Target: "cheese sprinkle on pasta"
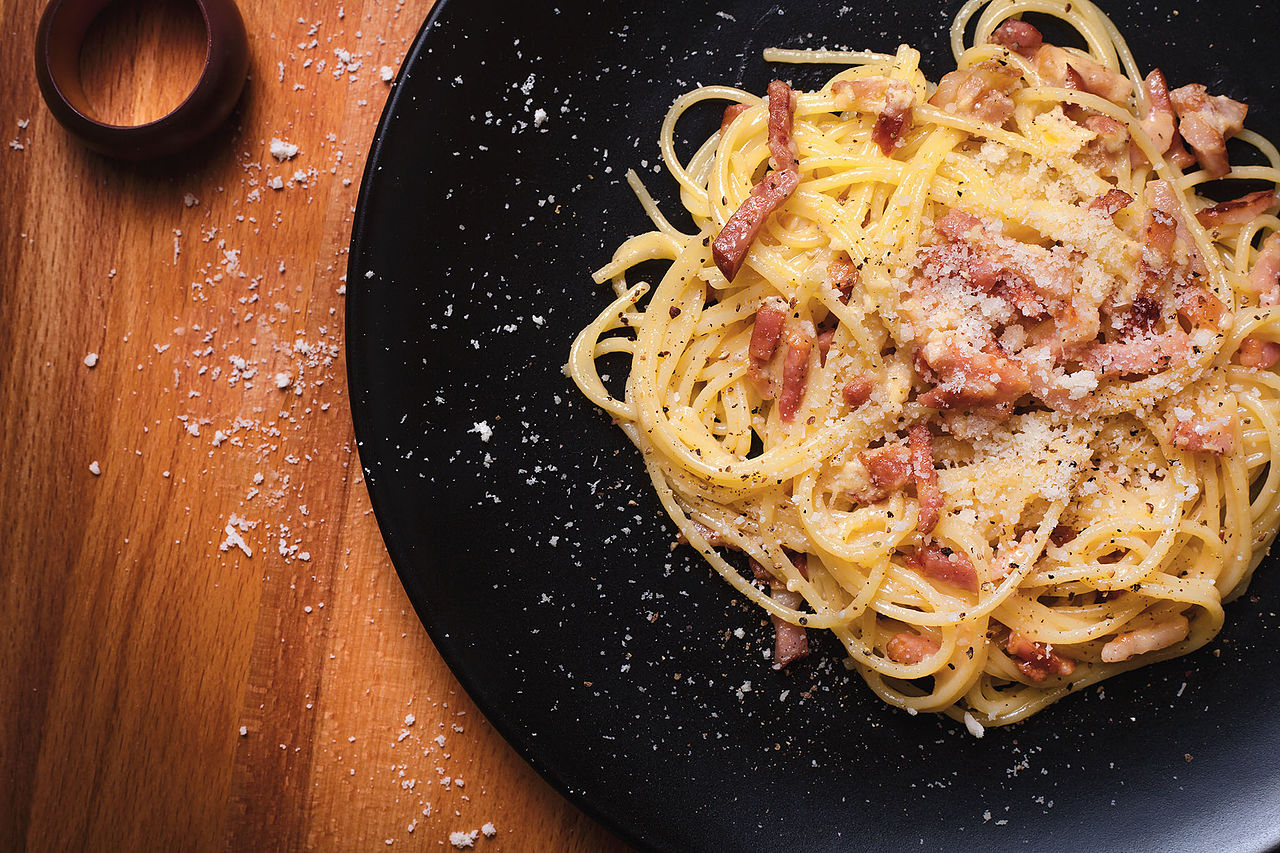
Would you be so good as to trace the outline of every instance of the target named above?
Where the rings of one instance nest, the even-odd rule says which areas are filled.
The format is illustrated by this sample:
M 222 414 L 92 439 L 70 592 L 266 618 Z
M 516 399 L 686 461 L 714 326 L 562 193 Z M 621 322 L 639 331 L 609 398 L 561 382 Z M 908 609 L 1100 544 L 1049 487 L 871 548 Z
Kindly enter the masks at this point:
M 686 235 L 668 223 L 634 175 L 628 176 L 655 229 L 625 241 L 594 279 L 613 284 L 614 298 L 574 342 L 568 369 L 581 391 L 619 425 L 640 451 L 658 496 L 686 542 L 774 621 L 776 669 L 806 655 L 810 629 L 832 631 L 869 687 L 888 703 L 914 712 L 943 712 L 974 727 L 1015 723 L 1070 692 L 1128 669 L 1188 652 L 1210 641 L 1223 625 L 1223 602 L 1242 592 L 1277 531 L 1280 430 L 1280 223 L 1273 189 L 1215 204 L 1198 191 L 1208 181 L 1280 182 L 1280 156 L 1270 142 L 1243 128 L 1247 106 L 1193 83 L 1174 88 L 1157 69 L 1143 75 L 1114 25 L 1089 2 L 977 0 L 962 7 L 950 31 L 957 69 L 932 83 L 918 70 L 919 53 L 768 51 L 768 60 L 835 63 L 843 68 L 818 91 L 797 91 L 779 79 L 764 97 L 726 86 L 702 87 L 677 99 L 660 129 L 660 147 L 698 232 Z M 675 124 L 696 103 L 727 101 L 723 125 L 685 164 L 675 156 Z M 1040 14 L 1074 27 L 1087 50 L 1049 45 L 1034 24 Z M 613 353 L 630 358 L 624 396 L 610 394 L 595 361 Z M 1256 149 L 1261 165 L 1231 166 L 1225 146 L 1231 136 Z M 653 259 L 670 263 L 657 285 L 629 279 L 634 266 Z

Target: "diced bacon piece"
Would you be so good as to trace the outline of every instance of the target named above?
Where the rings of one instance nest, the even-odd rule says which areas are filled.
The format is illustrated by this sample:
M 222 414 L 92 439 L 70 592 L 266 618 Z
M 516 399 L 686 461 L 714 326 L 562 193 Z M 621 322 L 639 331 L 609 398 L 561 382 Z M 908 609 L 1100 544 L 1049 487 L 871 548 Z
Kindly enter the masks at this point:
M 785 302 L 777 298 L 770 298 L 762 302 L 757 311 L 748 348 L 749 363 L 748 368 L 748 377 L 764 399 L 772 399 L 774 394 L 769 368 L 781 339 L 788 311 Z
M 1070 676 L 1076 667 L 1074 661 L 1055 652 L 1050 645 L 1032 641 L 1015 631 L 1010 634 L 1005 649 L 1012 656 L 1019 659 L 1018 667 L 1031 681 L 1042 682 L 1051 674 Z
M 1092 201 L 1088 206 L 1089 210 L 1098 212 L 1108 217 L 1114 217 L 1118 212 L 1131 204 L 1134 200 L 1132 196 L 1120 189 L 1112 189 Z
M 1126 335 L 1153 333 L 1156 321 L 1161 317 L 1172 320 L 1173 313 L 1174 247 L 1179 234 L 1181 203 L 1171 184 L 1163 180 L 1148 182 L 1144 190 L 1144 199 L 1147 207 L 1141 228 L 1144 251 L 1139 264 L 1139 288 L 1130 317 L 1125 320 Z
M 1137 655 L 1166 648 L 1184 640 L 1189 635 L 1189 620 L 1183 615 L 1179 614 L 1154 625 L 1128 632 L 1121 633 L 1104 645 L 1101 651 L 1101 660 L 1106 663 L 1116 663 L 1126 661 Z
M 1016 274 L 1006 272 L 989 288 L 983 288 L 1007 302 L 1024 317 L 1037 320 L 1046 317 L 1049 313 L 1040 296 L 1032 284 Z M 980 280 L 976 273 L 985 270 L 983 265 L 975 265 L 975 283 Z
M 1053 545 L 1060 547 L 1075 539 L 1078 534 L 1074 528 L 1064 525 L 1057 525 L 1051 533 L 1049 538 Z
M 784 668 L 789 664 L 808 655 L 809 651 L 806 629 L 777 616 L 771 616 L 775 634 L 775 644 L 772 667 L 776 670 Z M 776 587 L 772 589 L 771 597 L 782 606 L 797 609 L 803 604 L 803 598 L 800 594 Z
M 828 280 L 832 288 L 841 292 L 840 300 L 844 305 L 848 303 L 854 289 L 858 285 L 860 274 L 858 268 L 846 253 L 842 252 L 828 265 L 827 272 Z
M 707 544 L 713 547 L 720 547 L 726 545 L 725 541 L 719 532 L 697 521 L 692 521 L 692 526 L 694 530 L 706 540 Z M 684 542 L 689 542 L 682 532 L 678 537 L 679 541 Z
M 935 222 L 934 229 L 938 232 L 951 240 L 956 241 L 964 240 L 976 229 L 981 227 L 983 223 L 981 219 L 963 210 L 956 208 L 949 211 Z
M 786 589 L 786 584 L 777 577 L 768 569 L 753 558 L 748 558 L 748 563 L 754 578 L 757 582 L 770 584 L 771 589 Z M 785 549 L 786 555 L 803 579 L 809 580 L 807 553 L 790 551 L 790 549 Z
M 1196 328 L 1220 328 L 1224 317 L 1228 312 L 1226 304 L 1204 286 L 1189 283 L 1176 289 L 1175 296 L 1177 313 Z
M 781 419 L 786 422 L 792 421 L 800 407 L 807 383 L 810 353 L 814 343 L 815 333 L 811 323 L 806 321 L 789 326 L 786 331 L 787 350 L 783 363 L 782 389 L 777 400 Z
M 917 352 L 916 367 L 924 379 L 936 387 L 917 398 L 921 404 L 935 409 L 989 409 L 996 413 L 1005 412 L 1013 402 L 1030 391 L 1031 383 L 1026 371 L 1016 362 L 1004 355 L 995 348 L 991 352 L 952 342 L 951 336 L 941 335 Z
M 1265 306 L 1280 304 L 1280 232 L 1274 232 L 1265 238 L 1250 274 L 1250 283 L 1253 290 L 1259 297 L 1260 303 Z
M 1086 150 L 1092 155 L 1092 159 L 1098 168 L 1107 168 L 1113 175 L 1119 166 L 1130 157 L 1131 136 L 1127 127 L 1109 116 L 1094 114 L 1084 118 L 1083 126 L 1095 134 L 1095 138 L 1088 143 Z
M 912 126 L 916 90 L 906 81 L 880 76 L 875 76 L 849 81 L 837 81 L 833 86 L 837 101 L 843 107 L 876 114 L 878 119 L 873 127 L 872 138 L 885 156 L 891 156 L 894 151 L 905 143 L 905 133 Z
M 1242 131 L 1248 106 L 1225 96 L 1210 96 L 1203 84 L 1189 84 L 1170 92 L 1170 99 L 1178 116 L 1180 133 L 1193 150 L 1200 165 L 1214 177 L 1222 177 L 1231 169 L 1227 159 L 1225 140 Z
M 1154 69 L 1146 78 L 1143 85 L 1149 101 L 1149 108 L 1146 116 L 1141 119 L 1141 125 L 1153 142 L 1158 152 L 1166 156 L 1170 163 L 1181 170 L 1195 162 L 1195 157 L 1186 148 L 1176 125 L 1176 116 L 1165 77 L 1159 69 Z M 1136 163 L 1146 162 L 1135 146 L 1131 159 Z
M 777 171 L 798 171 L 798 149 L 793 137 L 793 129 L 795 105 L 795 96 L 790 86 L 783 81 L 775 80 L 768 85 L 768 142 L 771 154 L 770 166 Z
M 862 451 L 858 455 L 859 459 L 867 469 L 872 485 L 882 493 L 881 498 L 891 492 L 902 488 L 911 480 L 913 472 L 908 448 L 901 445 L 886 445 Z
M 1129 338 L 1140 336 L 1150 337 L 1154 334 L 1157 323 L 1162 318 L 1162 311 L 1160 303 L 1153 298 L 1144 294 L 1140 294 L 1135 299 L 1133 303 L 1123 317 L 1123 335 Z
M 820 366 L 825 367 L 826 360 L 837 329 L 833 327 L 824 329 L 818 334 L 815 343 L 818 349 Z
M 886 645 L 886 653 L 889 659 L 896 663 L 907 665 L 915 665 L 935 654 L 939 651 L 940 647 L 939 643 L 931 638 L 911 631 L 897 633 Z
M 1141 125 L 1155 145 L 1158 152 L 1166 156 L 1170 163 L 1181 170 L 1195 162 L 1195 157 L 1187 150 L 1176 125 L 1176 116 L 1165 77 L 1159 69 L 1154 69 L 1144 81 L 1144 89 L 1148 95 L 1149 107 L 1147 114 L 1141 121 Z M 1135 149 L 1134 162 L 1146 162 Z
M 749 355 L 752 368 L 759 368 L 768 363 L 773 357 L 779 344 L 786 319 L 787 312 L 782 301 L 770 299 L 762 303 L 757 311 L 749 345 Z
M 1280 345 L 1274 342 L 1251 337 L 1247 337 L 1242 341 L 1237 354 L 1237 362 L 1245 367 L 1259 369 L 1268 369 L 1280 361 Z
M 769 143 L 773 168 L 752 191 L 726 223 L 713 243 L 713 259 L 720 271 L 731 281 L 735 278 L 751 246 L 755 241 L 769 216 L 778 210 L 795 191 L 799 183 L 797 148 L 792 135 L 795 104 L 794 94 L 789 85 L 782 81 L 773 81 L 769 87 Z
M 809 654 L 806 629 L 775 616 L 771 616 L 775 632 L 775 648 L 773 658 L 773 669 L 779 669 Z M 769 585 L 772 598 L 782 606 L 798 610 L 805 601 L 801 595 L 786 588 L 786 584 L 753 558 L 749 558 L 748 562 L 757 583 Z M 803 578 L 808 579 L 807 554 L 788 552 L 788 556 Z
M 1163 154 L 1168 152 L 1177 134 L 1174 112 L 1166 80 L 1161 70 L 1156 68 L 1145 79 L 1143 85 L 1149 104 L 1146 116 L 1141 119 L 1141 126 L 1153 142 L 1158 153 Z
M 1096 345 L 1085 354 L 1082 360 L 1086 367 L 1105 375 L 1148 375 L 1161 372 L 1186 359 L 1190 345 L 1188 337 L 1181 329 L 1172 329 L 1161 335 L 1144 335 L 1133 340 L 1121 341 Z
M 809 580 L 808 563 L 808 554 L 804 552 L 794 552 L 787 548 L 786 552 L 793 565 L 801 576 L 806 580 Z
M 1036 27 L 1022 20 L 1010 19 L 1003 22 L 990 36 L 989 41 L 1007 48 L 1027 57 L 1032 57 L 1041 46 L 1043 41 L 1041 33 Z
M 919 511 L 918 529 L 923 535 L 931 532 L 939 520 L 943 501 L 934 464 L 931 433 L 925 424 L 914 424 L 908 431 L 908 437 L 912 475 L 916 488 Z
M 903 85 L 891 86 L 886 97 L 886 106 L 879 114 L 872 131 L 872 138 L 885 156 L 889 156 L 898 148 L 905 144 L 905 135 L 912 125 L 915 91 L 905 81 L 894 81 Z
M 1076 69 L 1069 64 L 1066 64 L 1061 85 L 1064 88 L 1076 91 L 1085 91 L 1086 87 L 1085 80 Z
M 1172 436 L 1172 442 L 1175 447 L 1191 452 L 1205 452 L 1221 456 L 1229 455 L 1235 447 L 1233 424 L 1233 417 L 1229 416 L 1210 418 L 1200 416 L 1178 422 Z
M 1177 235 L 1177 220 L 1172 214 L 1158 206 L 1150 206 L 1147 211 L 1142 228 L 1144 247 L 1151 253 L 1143 258 L 1149 263 L 1151 259 L 1150 254 L 1154 254 L 1161 271 L 1165 271 L 1171 262 L 1173 246 Z M 1146 195 L 1151 196 L 1149 187 Z M 1155 180 L 1152 184 L 1163 183 Z
M 778 210 L 795 191 L 800 182 L 798 172 L 791 170 L 769 172 L 730 218 L 715 239 L 713 245 L 713 257 L 716 265 L 728 280 L 732 281 L 740 269 L 751 246 L 757 238 L 769 216 Z
M 867 373 L 862 373 L 849 380 L 842 388 L 842 398 L 847 406 L 851 409 L 857 409 L 866 403 L 870 398 L 876 386 L 874 375 Z
M 1196 218 L 1205 228 L 1220 228 L 1235 225 L 1245 225 L 1264 213 L 1276 203 L 1275 191 L 1265 190 L 1251 193 L 1236 199 L 1219 203 L 1197 212 Z
M 719 131 L 723 134 L 737 117 L 750 108 L 748 104 L 734 103 L 725 107 Z
M 1016 70 L 993 61 L 987 61 L 966 69 L 961 69 L 947 73 L 939 82 L 938 88 L 927 102 L 950 113 L 966 115 L 997 126 L 1003 125 L 1013 114 L 1014 104 L 1009 95 L 1018 84 L 1021 75 Z
M 930 540 L 917 546 L 913 554 L 905 558 L 907 564 L 918 572 L 925 576 L 975 593 L 979 587 L 976 569 L 966 557 Z
M 1132 92 L 1132 85 L 1128 78 L 1085 55 L 1070 52 L 1057 46 L 1045 44 L 1036 52 L 1034 60 L 1037 71 L 1048 84 L 1068 88 L 1075 88 L 1101 97 L 1116 104 L 1125 105 Z
M 1196 157 L 1186 147 L 1183 138 L 1180 133 L 1175 135 L 1169 149 L 1166 153 L 1166 157 L 1171 164 L 1176 167 L 1184 170 L 1196 162 Z

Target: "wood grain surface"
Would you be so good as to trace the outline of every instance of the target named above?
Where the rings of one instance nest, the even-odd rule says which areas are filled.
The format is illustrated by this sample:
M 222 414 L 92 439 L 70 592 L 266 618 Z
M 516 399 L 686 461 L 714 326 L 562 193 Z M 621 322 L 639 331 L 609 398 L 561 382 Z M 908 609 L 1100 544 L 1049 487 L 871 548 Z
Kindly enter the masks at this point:
M 43 0 L 0 0 L 0 56 L 5 92 L 0 97 L 0 678 L 0 850 L 268 850 L 451 849 L 450 834 L 478 832 L 474 850 L 621 850 L 626 848 L 541 781 L 486 723 L 446 669 L 413 613 L 383 548 L 355 453 L 345 381 L 343 295 L 349 233 L 366 153 L 389 88 L 381 69 L 397 69 L 429 7 L 429 0 L 336 0 L 322 3 L 239 0 L 251 41 L 251 78 L 232 120 L 198 148 L 161 161 L 129 165 L 89 153 L 57 125 L 39 98 L 31 52 Z M 86 45 L 82 63 L 88 95 L 104 118 L 130 123 L 159 115 L 180 100 L 200 69 L 204 37 L 191 3 L 121 1 L 104 13 Z M 270 155 L 273 137 L 299 146 L 292 160 Z

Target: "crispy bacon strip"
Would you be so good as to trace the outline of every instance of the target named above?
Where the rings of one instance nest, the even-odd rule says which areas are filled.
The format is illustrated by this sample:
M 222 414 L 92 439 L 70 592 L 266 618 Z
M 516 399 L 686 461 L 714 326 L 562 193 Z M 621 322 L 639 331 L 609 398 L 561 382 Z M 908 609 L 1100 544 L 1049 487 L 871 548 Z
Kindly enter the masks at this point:
M 879 76 L 847 81 L 837 81 L 832 88 L 839 101 L 851 108 L 864 112 L 877 113 L 877 119 L 872 131 L 872 138 L 885 156 L 889 156 L 905 142 L 905 133 L 912 126 L 916 91 L 907 81 Z
M 789 326 L 785 333 L 788 347 L 783 363 L 782 389 L 778 399 L 779 410 L 781 419 L 786 422 L 792 421 L 800 407 L 807 384 L 809 356 L 814 343 L 815 334 L 811 323 L 806 321 Z
M 769 87 L 769 142 L 774 170 L 768 173 L 725 224 L 713 243 L 713 258 L 716 265 L 728 280 L 732 281 L 740 269 L 751 246 L 757 238 L 769 216 L 778 210 L 795 191 L 799 183 L 797 152 L 792 131 L 795 98 L 790 86 L 783 81 L 772 81 Z
M 929 534 L 939 521 L 943 501 L 934 464 L 931 433 L 925 424 L 915 424 L 908 431 L 908 437 L 912 475 L 916 488 L 919 507 L 919 517 L 918 528 L 922 534 Z
M 771 154 L 770 166 L 777 171 L 798 171 L 798 149 L 793 136 L 795 97 L 793 90 L 786 82 L 775 80 L 768 85 L 768 142 Z
M 1131 204 L 1134 200 L 1132 196 L 1120 189 L 1111 189 L 1103 195 L 1093 200 L 1088 206 L 1089 210 L 1099 212 L 1108 217 L 1114 217 L 1118 212 Z
M 1104 645 L 1101 651 L 1101 660 L 1106 663 L 1115 663 L 1125 661 L 1137 655 L 1166 648 L 1185 639 L 1189 633 L 1189 622 L 1184 615 L 1178 614 L 1167 620 L 1145 628 L 1119 634 L 1115 638 Z
M 1050 645 L 1032 641 L 1015 631 L 1011 633 L 1005 647 L 1008 654 L 1019 659 L 1018 667 L 1031 681 L 1042 682 L 1051 674 L 1070 676 L 1076 667 L 1074 661 L 1055 652 Z
M 1172 435 L 1172 442 L 1176 448 L 1192 452 L 1205 452 L 1221 456 L 1229 455 L 1234 448 L 1233 418 L 1229 416 L 1214 418 L 1200 416 L 1179 422 Z
M 872 374 L 862 373 L 849 380 L 842 388 L 841 392 L 844 402 L 851 409 L 857 409 L 866 403 L 870 398 L 876 386 L 875 380 Z
M 1238 363 L 1248 368 L 1263 369 L 1270 368 L 1280 361 L 1280 344 L 1251 337 L 1247 337 L 1242 341 L 1236 356 Z
M 1236 199 L 1215 204 L 1196 213 L 1197 220 L 1206 228 L 1218 228 L 1235 225 L 1244 225 L 1263 214 L 1276 203 L 1275 191 L 1265 190 L 1251 193 Z
M 735 278 L 743 263 L 750 247 L 758 237 L 768 217 L 778 210 L 794 192 L 799 183 L 799 173 L 788 171 L 768 173 L 726 223 L 713 243 L 713 258 L 717 266 L 730 282 Z
M 906 557 L 905 562 L 914 569 L 927 577 L 973 592 L 978 590 L 978 579 L 976 569 L 966 557 L 930 540 L 917 546 L 913 554 Z
M 1006 47 L 1026 57 L 1032 57 L 1041 46 L 1043 42 L 1042 35 L 1036 27 L 1024 21 L 1013 19 L 1007 19 L 991 35 L 989 42 Z
M 750 108 L 748 104 L 734 103 L 725 107 L 719 131 L 723 134 L 737 117 Z
M 886 646 L 886 654 L 891 661 L 901 664 L 910 665 L 917 664 L 938 652 L 940 646 L 938 642 L 926 636 L 910 631 L 905 631 L 897 634 L 889 640 Z
M 997 126 L 1003 125 L 1013 114 L 1014 104 L 1009 95 L 1020 81 L 1020 74 L 1015 70 L 997 62 L 987 61 L 969 68 L 950 72 L 943 76 L 928 103 L 949 112 L 967 115 Z
M 1200 165 L 1214 177 L 1221 177 L 1230 171 L 1224 140 L 1242 131 L 1248 106 L 1225 96 L 1210 96 L 1203 84 L 1190 84 L 1169 92 L 1170 99 L 1178 116 L 1180 133 L 1193 150 Z

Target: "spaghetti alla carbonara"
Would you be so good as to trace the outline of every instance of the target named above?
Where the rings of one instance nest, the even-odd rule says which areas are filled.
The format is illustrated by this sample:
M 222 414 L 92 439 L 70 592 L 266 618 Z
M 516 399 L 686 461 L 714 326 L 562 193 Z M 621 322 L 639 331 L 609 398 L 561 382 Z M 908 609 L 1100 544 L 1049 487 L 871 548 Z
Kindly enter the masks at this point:
M 1280 399 L 1280 225 L 1274 188 L 1215 203 L 1199 189 L 1280 182 L 1280 153 L 1244 126 L 1247 106 L 1193 82 L 1173 88 L 1158 69 L 1142 73 L 1112 22 L 1087 1 L 975 0 L 963 6 L 950 31 L 957 67 L 934 84 L 919 71 L 919 53 L 905 45 L 892 54 L 771 50 L 766 59 L 843 66 L 819 91 L 798 91 L 776 80 L 764 97 L 726 86 L 705 86 L 678 98 L 662 125 L 659 145 L 698 231 L 686 235 L 667 221 L 634 175 L 628 176 L 655 229 L 625 241 L 595 279 L 614 287 L 614 299 L 574 341 L 568 370 L 583 393 L 617 422 L 639 449 L 659 497 L 686 540 L 738 591 L 766 610 L 775 627 L 774 668 L 806 655 L 809 629 L 832 631 L 865 681 L 885 701 L 911 712 L 946 712 L 974 729 L 1019 721 L 1066 694 L 1119 672 L 1197 649 L 1220 631 L 1225 601 L 1242 592 L 1276 532 Z M 696 103 L 727 101 L 722 126 L 684 163 L 675 154 L 676 121 Z M 624 395 L 611 394 L 596 365 L 611 353 L 630 359 Z M 1075 29 L 1081 49 L 1047 43 L 1035 16 L 1058 18 Z M 628 279 L 635 265 L 657 259 L 671 263 L 657 285 Z M 1257 151 L 1250 166 L 1227 161 L 1229 138 Z

